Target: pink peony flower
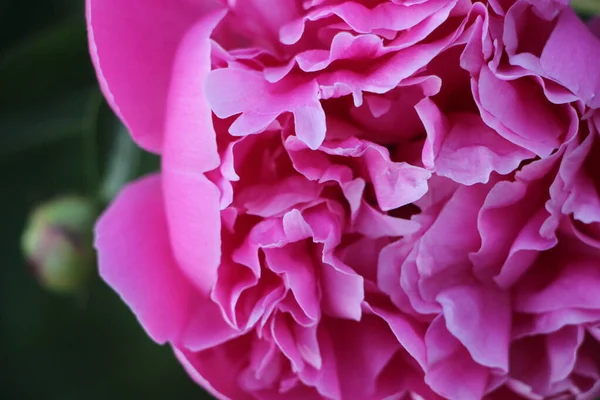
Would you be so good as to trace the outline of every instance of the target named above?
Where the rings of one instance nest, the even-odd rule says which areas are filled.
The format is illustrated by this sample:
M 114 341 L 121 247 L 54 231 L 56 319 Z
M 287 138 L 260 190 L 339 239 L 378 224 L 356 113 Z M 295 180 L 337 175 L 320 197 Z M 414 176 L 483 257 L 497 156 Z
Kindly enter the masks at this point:
M 162 155 L 162 172 L 127 186 L 96 225 L 96 239 L 101 275 L 125 300 L 154 341 L 170 344 L 191 377 L 219 399 L 320 399 L 343 400 L 418 399 L 590 399 L 600 393 L 600 57 L 600 42 L 562 0 L 205 0 L 87 0 L 91 53 L 104 94 L 141 147 Z

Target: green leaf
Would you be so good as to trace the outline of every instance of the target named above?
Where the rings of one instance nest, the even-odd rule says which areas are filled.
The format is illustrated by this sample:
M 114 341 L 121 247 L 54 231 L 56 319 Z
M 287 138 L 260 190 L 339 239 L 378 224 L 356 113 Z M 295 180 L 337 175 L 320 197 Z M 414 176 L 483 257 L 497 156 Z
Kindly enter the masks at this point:
M 574 9 L 580 14 L 587 15 L 591 16 L 600 14 L 600 0 L 572 0 L 571 4 Z

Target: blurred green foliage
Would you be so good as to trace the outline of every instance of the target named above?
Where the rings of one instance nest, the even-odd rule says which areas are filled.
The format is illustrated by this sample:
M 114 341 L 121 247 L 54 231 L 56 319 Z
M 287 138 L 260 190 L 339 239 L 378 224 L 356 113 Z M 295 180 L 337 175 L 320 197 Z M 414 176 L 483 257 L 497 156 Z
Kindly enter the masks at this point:
M 600 0 L 571 0 L 571 3 L 574 9 L 585 19 L 589 18 L 596 15 L 600 15 Z
M 123 182 L 159 168 L 157 158 L 137 150 L 131 143 L 125 131 L 102 99 L 88 55 L 84 16 L 84 0 L 0 0 L 0 169 L 2 222 L 0 226 L 0 253 L 3 257 L 0 278 L 0 399 L 48 399 L 197 399 L 208 398 L 187 376 L 174 358 L 169 348 L 155 345 L 145 334 L 133 315 L 115 293 L 97 278 L 84 298 L 61 297 L 45 291 L 31 275 L 20 253 L 19 240 L 28 215 L 36 206 L 59 195 L 72 194 L 89 196 L 104 200 L 112 196 Z M 111 177 L 106 183 L 105 174 Z

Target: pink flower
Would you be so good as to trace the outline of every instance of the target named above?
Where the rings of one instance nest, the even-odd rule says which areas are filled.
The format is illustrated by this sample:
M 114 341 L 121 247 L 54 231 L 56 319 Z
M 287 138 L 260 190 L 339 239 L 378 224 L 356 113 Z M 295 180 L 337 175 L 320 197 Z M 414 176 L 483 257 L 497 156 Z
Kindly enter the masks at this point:
M 91 52 L 104 93 L 139 145 L 162 156 L 162 172 L 127 186 L 96 225 L 96 239 L 101 275 L 125 300 L 154 341 L 170 344 L 192 378 L 220 399 L 324 399 L 339 400 L 420 399 L 590 399 L 600 393 L 600 112 L 600 42 L 562 0 L 472 2 L 467 0 L 87 0 Z

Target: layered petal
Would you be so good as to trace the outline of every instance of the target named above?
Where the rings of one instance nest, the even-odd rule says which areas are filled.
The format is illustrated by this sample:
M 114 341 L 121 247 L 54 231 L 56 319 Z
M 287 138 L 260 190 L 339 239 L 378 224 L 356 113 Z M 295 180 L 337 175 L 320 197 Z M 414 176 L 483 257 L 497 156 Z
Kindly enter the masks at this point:
M 90 50 L 106 98 L 141 146 L 162 155 L 161 173 L 128 186 L 101 218 L 95 231 L 101 276 L 122 296 L 154 341 L 171 344 L 189 376 L 219 399 L 437 400 L 520 399 L 590 399 L 600 393 L 600 304 L 594 295 L 600 284 L 600 212 L 598 78 L 599 41 L 563 0 L 495 0 L 474 3 L 468 0 L 228 0 L 190 1 L 88 0 Z

